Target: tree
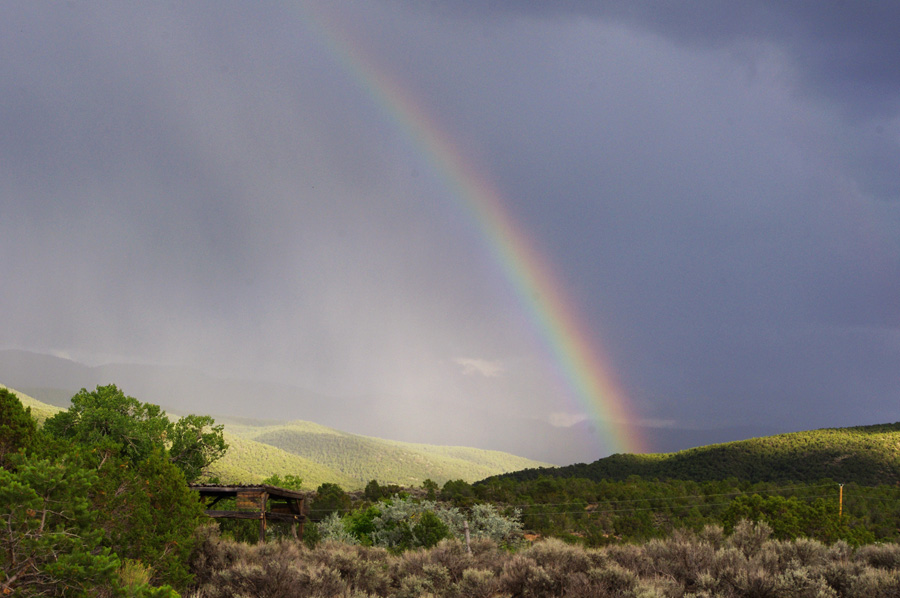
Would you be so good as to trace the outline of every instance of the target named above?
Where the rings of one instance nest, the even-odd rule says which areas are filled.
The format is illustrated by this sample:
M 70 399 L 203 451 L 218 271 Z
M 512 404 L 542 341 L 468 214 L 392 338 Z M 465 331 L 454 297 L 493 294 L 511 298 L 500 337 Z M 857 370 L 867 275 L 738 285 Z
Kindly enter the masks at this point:
M 52 435 L 95 447 L 109 454 L 116 453 L 136 464 L 147 457 L 155 450 L 165 446 L 166 435 L 171 425 L 165 413 L 159 406 L 143 403 L 132 397 L 126 395 L 114 385 L 100 386 L 92 392 L 82 389 L 72 397 L 69 409 L 58 413 L 45 422 L 44 429 Z
M 439 485 L 434 481 L 428 478 L 422 482 L 422 487 L 426 492 L 426 499 L 433 501 L 437 499 L 438 493 L 440 489 Z
M 31 414 L 30 408 L 24 408 L 18 397 L 11 391 L 5 388 L 0 388 L 0 468 L 8 467 L 10 463 L 10 457 L 15 453 L 23 449 L 27 450 L 31 447 L 38 433 L 36 423 Z
M 83 466 L 98 473 L 98 477 L 87 492 L 91 507 L 98 514 L 95 527 L 103 532 L 104 544 L 123 558 L 139 560 L 150 569 L 152 582 L 185 587 L 191 577 L 186 564 L 194 542 L 193 533 L 202 518 L 202 507 L 196 495 L 188 488 L 186 475 L 193 480 L 210 461 L 223 455 L 226 446 L 222 438 L 222 426 L 213 426 L 213 419 L 205 416 L 188 416 L 173 424 L 161 408 L 126 395 L 113 384 L 89 392 L 83 389 L 72 398 L 71 408 L 48 419 L 44 428 L 52 435 L 70 443 L 69 454 L 77 454 Z
M 366 500 L 374 502 L 380 500 L 384 495 L 383 490 L 377 480 L 373 479 L 366 484 L 364 491 L 364 497 Z
M 99 514 L 96 526 L 103 531 L 106 544 L 121 558 L 141 561 L 150 570 L 150 580 L 155 584 L 168 584 L 184 588 L 191 580 L 188 561 L 196 541 L 194 531 L 204 519 L 203 508 L 196 493 L 189 488 L 181 471 L 160 451 L 156 451 L 139 463 L 135 464 L 117 455 L 104 459 L 98 469 L 99 478 L 89 492 L 92 508 Z M 97 454 L 89 454 L 96 460 Z
M 97 512 L 91 508 L 87 496 L 97 480 L 97 474 L 69 462 L 53 463 L 47 460 L 24 460 L 14 473 L 0 468 L 0 582 L 0 595 L 86 596 L 90 590 L 111 585 L 120 561 L 109 549 L 102 546 L 103 533 L 95 527 Z
M 213 418 L 209 416 L 187 415 L 176 422 L 169 429 L 168 439 L 170 444 L 169 451 L 169 460 L 180 468 L 189 482 L 198 479 L 209 465 L 224 456 L 228 447 L 224 440 L 222 425 L 216 426 Z
M 350 498 L 344 490 L 336 484 L 327 482 L 320 485 L 316 492 L 316 496 L 310 506 L 310 516 L 312 520 L 317 521 L 323 520 L 332 513 L 342 514 L 349 511 L 352 503 Z
M 286 489 L 299 491 L 303 489 L 302 486 L 303 480 L 298 476 L 291 474 L 287 474 L 282 477 L 277 474 L 273 474 L 262 481 L 262 484 L 269 485 Z
M 188 415 L 173 423 L 159 406 L 142 402 L 125 394 L 114 385 L 106 385 L 89 392 L 85 388 L 72 397 L 70 408 L 53 416 L 45 422 L 44 429 L 52 435 L 96 448 L 107 458 L 114 454 L 121 456 L 134 464 L 140 463 L 159 450 L 185 474 L 187 481 L 193 481 L 199 477 L 207 466 L 224 455 L 227 447 L 223 437 L 223 426 L 214 426 L 214 420 L 208 416 Z

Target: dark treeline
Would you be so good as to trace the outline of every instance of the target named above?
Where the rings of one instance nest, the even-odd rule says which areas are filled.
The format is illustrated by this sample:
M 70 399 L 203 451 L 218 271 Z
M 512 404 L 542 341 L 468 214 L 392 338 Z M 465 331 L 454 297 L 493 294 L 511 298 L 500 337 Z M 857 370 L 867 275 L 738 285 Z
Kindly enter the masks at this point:
M 664 537 L 679 529 L 698 530 L 709 524 L 720 525 L 729 531 L 741 519 L 766 522 L 779 540 L 806 537 L 832 542 L 840 539 L 856 545 L 876 541 L 896 541 L 900 535 L 900 487 L 888 485 L 871 487 L 852 484 L 844 484 L 842 504 L 839 484 L 829 480 L 807 483 L 745 482 L 734 478 L 705 482 L 677 480 L 646 480 L 635 476 L 623 481 L 544 477 L 529 480 L 495 479 L 474 485 L 467 490 L 457 482 L 454 490 L 445 494 L 457 502 L 481 500 L 518 508 L 522 511 L 524 529 L 546 536 L 557 536 L 595 546 L 624 541 L 635 542 Z

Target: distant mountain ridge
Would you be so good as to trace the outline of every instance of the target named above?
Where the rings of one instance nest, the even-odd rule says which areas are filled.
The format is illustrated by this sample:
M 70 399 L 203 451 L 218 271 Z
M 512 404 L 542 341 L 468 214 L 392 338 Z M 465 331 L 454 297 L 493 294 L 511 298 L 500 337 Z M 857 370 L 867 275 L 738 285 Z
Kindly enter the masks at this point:
M 449 480 L 461 479 L 471 483 L 488 476 L 548 464 L 501 452 L 473 448 L 407 443 L 351 434 L 310 422 L 295 421 L 284 424 L 245 419 L 235 420 L 224 418 L 216 422 L 222 424 L 229 449 L 224 458 L 212 465 L 209 473 L 227 483 L 256 483 L 274 474 L 283 476 L 289 474 L 302 477 L 305 487 L 312 489 L 326 482 L 335 483 L 346 489 L 360 489 L 373 479 L 383 484 L 418 486 L 427 478 L 441 484 Z M 46 404 L 11 388 L 38 420 L 42 421 L 60 411 L 60 407 Z
M 49 404 L 66 406 L 69 398 L 81 388 L 91 389 L 102 384 L 115 383 L 128 394 L 146 402 L 158 404 L 172 414 L 204 413 L 235 418 L 247 417 L 278 421 L 295 420 L 313 421 L 336 429 L 371 437 L 392 438 L 414 443 L 473 446 L 505 452 L 555 464 L 592 460 L 600 456 L 597 438 L 601 433 L 589 419 L 568 427 L 554 426 L 548 421 L 517 410 L 492 411 L 485 406 L 469 404 L 464 411 L 457 405 L 423 401 L 402 405 L 405 413 L 431 426 L 410 425 L 397 415 L 392 398 L 385 396 L 331 396 L 306 389 L 272 382 L 222 379 L 186 367 L 126 364 L 88 366 L 66 358 L 16 349 L 1 349 L 0 354 L 0 381 Z M 652 451 L 663 452 L 789 431 L 760 425 L 703 429 L 671 427 L 637 426 L 638 434 L 650 440 Z
M 853 482 L 863 485 L 900 484 L 900 423 L 824 429 L 789 433 L 694 448 L 673 453 L 653 454 L 617 454 L 586 464 L 578 464 L 554 468 L 535 468 L 498 476 L 519 479 L 532 479 L 542 476 L 624 481 L 630 476 L 639 476 L 645 479 L 711 481 L 732 478 L 750 482 L 814 482 L 827 478 L 839 482 Z

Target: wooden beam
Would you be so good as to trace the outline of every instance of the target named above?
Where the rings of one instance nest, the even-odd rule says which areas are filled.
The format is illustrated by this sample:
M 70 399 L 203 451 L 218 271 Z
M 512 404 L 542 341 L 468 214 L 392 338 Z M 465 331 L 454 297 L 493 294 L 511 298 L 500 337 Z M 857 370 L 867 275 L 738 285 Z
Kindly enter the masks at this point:
M 228 518 L 257 520 L 262 519 L 264 514 L 266 519 L 277 521 L 292 522 L 305 522 L 305 517 L 301 515 L 290 514 L 270 512 L 265 513 L 249 511 L 235 511 L 213 510 L 208 510 L 204 512 L 210 517 L 217 518 Z

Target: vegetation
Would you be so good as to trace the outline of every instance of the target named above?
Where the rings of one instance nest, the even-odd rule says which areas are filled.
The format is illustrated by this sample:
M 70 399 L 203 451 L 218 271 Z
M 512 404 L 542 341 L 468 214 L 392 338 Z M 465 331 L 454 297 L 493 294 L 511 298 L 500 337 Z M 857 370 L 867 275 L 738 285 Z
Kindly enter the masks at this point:
M 32 417 L 40 424 L 50 417 L 62 410 L 59 407 L 40 401 L 22 392 L 12 389 L 0 384 L 0 390 L 5 390 L 16 396 L 24 407 L 29 410 Z
M 0 387 L 0 596 L 127 596 L 174 597 L 179 590 L 194 598 L 247 595 L 274 596 L 653 596 L 679 598 L 758 596 L 900 596 L 900 484 L 865 485 L 859 463 L 882 463 L 878 478 L 892 479 L 899 430 L 896 425 L 814 432 L 697 449 L 673 455 L 618 456 L 589 465 L 531 470 L 474 483 L 462 478 L 423 478 L 418 486 L 359 479 L 357 469 L 346 466 L 343 481 L 310 481 L 304 468 L 289 469 L 293 462 L 334 471 L 327 466 L 267 445 L 268 456 L 287 455 L 281 469 L 253 481 L 294 489 L 319 485 L 311 497 L 305 544 L 283 535 L 273 543 L 254 545 L 259 523 L 246 520 L 207 525 L 198 500 L 186 483 L 208 471 L 227 449 L 225 431 L 209 417 L 189 415 L 172 422 L 160 408 L 127 396 L 114 385 L 76 393 L 68 410 L 48 413 L 42 426 L 15 393 Z M 236 442 L 263 446 L 251 438 L 277 433 L 302 444 L 302 433 L 326 438 L 324 445 L 344 452 L 384 450 L 387 459 L 412 459 L 412 466 L 385 470 L 424 473 L 419 460 L 478 460 L 477 454 L 460 449 L 391 443 L 349 435 L 296 421 L 287 426 L 237 427 Z M 826 464 L 841 466 L 843 486 L 827 478 L 812 478 Z M 749 456 L 773 464 L 769 474 L 739 469 Z M 574 477 L 597 466 L 617 473 L 606 478 Z M 658 467 L 657 475 L 626 475 L 636 467 Z M 730 476 L 719 460 L 747 473 L 747 479 Z M 779 469 L 788 455 L 807 464 L 792 464 L 789 475 Z M 490 464 L 498 456 L 484 450 L 483 461 Z
M 419 500 L 404 496 L 397 495 L 370 505 L 365 505 L 341 516 L 341 511 L 334 510 L 323 520 L 318 529 L 321 541 L 333 540 L 362 545 L 383 547 L 393 552 L 400 552 L 417 548 L 429 548 L 446 538 L 466 539 L 466 529 L 472 538 L 485 538 L 507 547 L 514 547 L 522 541 L 523 536 L 518 511 L 513 511 L 510 516 L 501 515 L 494 506 L 489 504 L 476 505 L 465 513 L 453 506 L 429 500 Z
M 617 545 L 591 550 L 552 539 L 540 542 L 524 550 L 510 552 L 485 539 L 472 540 L 470 553 L 459 539 L 443 539 L 434 548 L 395 553 L 389 550 L 329 541 L 311 549 L 289 541 L 252 546 L 228 540 L 209 530 L 194 559 L 197 578 L 196 598 L 215 598 L 246 595 L 279 597 L 283 596 L 456 597 L 527 597 L 564 596 L 569 598 L 620 597 L 773 597 L 886 598 L 900 595 L 900 546 L 895 544 L 866 546 L 855 550 L 842 541 L 829 545 L 806 539 L 784 541 L 772 539 L 770 527 L 741 521 L 729 535 L 721 527 L 709 526 L 698 532 L 682 532 L 641 545 Z
M 638 476 L 644 479 L 669 479 L 707 481 L 735 478 L 749 482 L 815 482 L 824 478 L 863 485 L 900 484 L 900 423 L 798 432 L 695 448 L 674 453 L 641 455 L 617 454 L 586 464 L 579 464 L 556 468 L 534 468 L 504 475 L 521 480 L 542 477 L 581 478 L 593 480 L 625 480 L 631 476 Z
M 900 537 L 900 487 L 884 485 L 875 487 L 844 484 L 842 505 L 839 485 L 826 479 L 814 484 L 749 483 L 733 479 L 711 482 L 645 480 L 635 477 L 625 481 L 596 481 L 545 477 L 522 481 L 504 479 L 473 485 L 469 498 L 455 489 L 463 504 L 478 501 L 518 507 L 522 510 L 524 529 L 542 536 L 558 536 L 594 547 L 623 541 L 640 542 L 666 537 L 678 529 L 699 530 L 712 523 L 730 529 L 741 519 L 765 522 L 772 527 L 778 540 L 809 536 L 828 543 L 841 539 L 855 545 L 876 541 L 897 541 Z
M 0 412 L 5 454 L 0 472 L 0 595 L 25 596 L 171 596 L 190 583 L 189 557 L 195 544 L 194 532 L 204 517 L 197 497 L 188 487 L 185 474 L 196 475 L 208 459 L 213 459 L 225 449 L 220 430 L 206 417 L 185 418 L 183 425 L 173 424 L 157 406 L 142 403 L 110 385 L 89 392 L 84 389 L 73 398 L 72 407 L 47 419 L 40 429 L 15 395 L 5 389 L 0 390 Z
M 67 439 L 100 451 L 107 456 L 115 454 L 136 465 L 147 460 L 155 453 L 165 452 L 168 460 L 180 469 L 189 482 L 198 479 L 209 464 L 223 456 L 228 448 L 222 436 L 222 426 L 214 426 L 214 420 L 208 416 L 188 415 L 173 423 L 159 406 L 145 403 L 126 395 L 114 385 L 107 385 L 90 392 L 84 389 L 72 397 L 70 409 L 55 414 L 45 422 L 44 428 L 53 438 Z
M 209 471 L 211 477 L 236 483 L 260 483 L 264 479 L 272 475 L 282 476 L 301 472 L 306 489 L 314 488 L 323 483 L 335 483 L 347 488 L 354 488 L 359 484 L 356 480 L 301 456 L 290 453 L 285 450 L 230 433 L 228 424 L 226 423 L 223 436 L 230 448 L 224 457 L 210 466 Z

